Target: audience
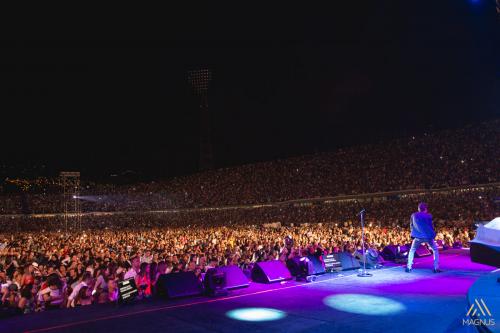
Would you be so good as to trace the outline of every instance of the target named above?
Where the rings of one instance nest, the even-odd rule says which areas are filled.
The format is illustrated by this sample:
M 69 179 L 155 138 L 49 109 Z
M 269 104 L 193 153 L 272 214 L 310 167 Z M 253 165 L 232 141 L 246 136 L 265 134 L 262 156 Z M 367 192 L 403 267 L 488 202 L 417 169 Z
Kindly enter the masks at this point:
M 437 232 L 437 239 L 443 248 L 467 246 L 474 234 L 473 222 L 490 220 L 499 215 L 498 194 L 499 120 L 487 124 L 378 144 L 342 149 L 335 152 L 216 170 L 172 180 L 121 186 L 83 182 L 80 200 L 83 213 L 79 221 L 74 217 L 64 220 L 64 207 L 60 186 L 56 179 L 40 178 L 33 180 L 7 179 L 0 188 L 0 316 L 29 313 L 118 301 L 118 283 L 125 279 L 134 279 L 139 289 L 139 299 L 147 299 L 154 295 L 160 275 L 191 271 L 201 279 L 209 268 L 226 265 L 236 265 L 249 272 L 256 261 L 285 260 L 293 257 L 343 252 L 357 253 L 361 248 L 361 231 L 357 214 L 362 208 L 366 209 L 366 244 L 369 249 L 381 251 L 388 245 L 404 245 L 410 243 L 409 216 L 415 211 L 419 201 L 426 201 L 433 216 Z M 392 190 L 395 194 L 377 194 Z M 416 193 L 403 190 L 422 189 Z M 285 238 L 293 239 L 293 246 Z
M 135 211 L 208 207 L 276 202 L 295 199 L 417 189 L 428 189 L 499 182 L 498 163 L 500 156 L 500 118 L 489 122 L 454 130 L 449 130 L 385 142 L 342 149 L 331 152 L 215 170 L 169 180 L 127 185 L 98 184 L 82 181 L 79 201 L 84 212 L 101 211 Z M 2 187 L 4 193 L 0 202 L 0 214 L 56 213 L 65 211 L 61 188 L 56 179 L 39 178 L 30 181 L 22 179 L 7 179 Z
M 202 212 L 152 215 L 148 214 L 110 215 L 87 218 L 81 223 L 85 229 L 56 230 L 42 221 L 29 221 L 40 223 L 45 228 L 19 231 L 1 229 L 0 237 L 1 307 L 9 313 L 27 313 L 66 307 L 76 307 L 99 303 L 116 302 L 118 297 L 117 283 L 123 279 L 134 278 L 140 291 L 139 298 L 146 299 L 153 295 L 159 274 L 173 274 L 183 271 L 193 271 L 200 278 L 209 268 L 224 265 L 237 265 L 248 272 L 256 261 L 279 260 L 285 261 L 292 256 L 305 256 L 311 253 L 325 254 L 346 251 L 353 253 L 361 248 L 361 231 L 355 212 L 361 203 L 338 202 L 331 204 L 297 207 L 221 210 L 211 210 Z M 470 216 L 490 219 L 499 212 L 493 205 L 481 203 L 490 199 L 478 199 L 478 193 L 462 193 L 426 197 L 436 221 L 437 238 L 445 248 L 467 245 L 473 235 L 473 221 Z M 421 198 L 403 198 L 395 202 L 380 201 L 362 203 L 367 210 L 366 244 L 369 248 L 381 251 L 386 245 L 404 245 L 410 242 L 408 220 Z M 289 251 L 284 240 L 287 235 L 293 239 L 294 245 Z M 275 223 L 256 223 L 259 216 L 266 222 L 271 218 Z M 473 197 L 477 198 L 472 205 L 462 204 Z M 458 198 L 456 206 L 450 203 L 454 197 Z M 450 216 L 457 219 L 443 219 Z M 273 218 L 283 218 L 282 222 Z

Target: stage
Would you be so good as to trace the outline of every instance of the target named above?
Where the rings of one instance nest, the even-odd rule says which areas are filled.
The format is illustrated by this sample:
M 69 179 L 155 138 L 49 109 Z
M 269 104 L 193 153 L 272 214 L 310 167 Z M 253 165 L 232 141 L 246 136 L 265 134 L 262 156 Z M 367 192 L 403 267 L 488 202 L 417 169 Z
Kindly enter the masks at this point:
M 417 258 L 412 273 L 405 273 L 401 266 L 389 265 L 381 269 L 370 270 L 374 277 L 356 277 L 357 270 L 338 273 L 328 273 L 309 283 L 291 281 L 269 285 L 253 283 L 247 288 L 231 291 L 228 296 L 218 298 L 198 297 L 175 300 L 155 300 L 120 306 L 112 305 L 98 305 L 66 310 L 57 310 L 0 320 L 0 332 L 7 332 L 176 332 L 353 332 L 474 332 L 476 328 L 463 326 L 462 321 L 466 316 L 468 306 L 467 295 L 469 289 L 478 278 L 486 276 L 496 268 L 470 262 L 469 250 L 448 250 L 441 253 L 441 273 L 432 273 L 432 257 Z

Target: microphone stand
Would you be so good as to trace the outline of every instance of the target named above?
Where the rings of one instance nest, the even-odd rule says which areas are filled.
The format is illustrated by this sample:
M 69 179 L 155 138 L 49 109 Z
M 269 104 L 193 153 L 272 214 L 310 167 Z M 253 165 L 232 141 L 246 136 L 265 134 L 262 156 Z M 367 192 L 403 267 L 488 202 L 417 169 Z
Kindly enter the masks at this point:
M 364 219 L 365 209 L 363 208 L 358 215 L 360 216 L 362 231 L 362 241 L 363 261 L 363 269 L 357 275 L 357 276 L 362 277 L 369 277 L 374 276 L 370 273 L 366 272 L 366 254 L 364 240 Z

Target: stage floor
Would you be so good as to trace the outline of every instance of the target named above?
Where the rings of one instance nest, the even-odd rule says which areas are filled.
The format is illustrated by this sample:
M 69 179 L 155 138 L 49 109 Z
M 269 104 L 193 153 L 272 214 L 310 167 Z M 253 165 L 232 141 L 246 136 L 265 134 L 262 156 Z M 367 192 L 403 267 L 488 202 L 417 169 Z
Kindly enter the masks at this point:
M 218 298 L 199 297 L 171 301 L 157 300 L 121 306 L 109 305 L 92 306 L 76 309 L 49 311 L 42 313 L 0 320 L 0 332 L 7 332 L 177 332 L 333 332 L 474 332 L 461 324 L 467 310 L 467 290 L 478 278 L 494 270 L 495 268 L 470 262 L 469 250 L 449 250 L 441 253 L 441 267 L 444 272 L 436 274 L 432 273 L 432 257 L 417 258 L 412 273 L 405 273 L 401 266 L 387 266 L 383 269 L 371 270 L 372 277 L 356 277 L 356 271 L 322 275 L 316 282 L 306 283 L 289 282 L 267 285 L 254 283 L 248 288 L 232 291 L 229 296 Z M 268 315 L 282 315 L 281 319 L 264 321 L 246 321 L 229 318 L 228 311 L 250 308 L 269 308 L 274 310 L 266 311 L 261 310 L 243 313 L 248 319 L 259 320 Z

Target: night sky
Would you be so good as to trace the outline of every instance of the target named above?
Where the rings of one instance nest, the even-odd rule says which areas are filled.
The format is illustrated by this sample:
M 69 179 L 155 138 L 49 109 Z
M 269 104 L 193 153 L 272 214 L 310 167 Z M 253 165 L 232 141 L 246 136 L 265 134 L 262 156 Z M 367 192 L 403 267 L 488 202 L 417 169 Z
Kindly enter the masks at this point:
M 221 167 L 333 150 L 338 147 L 372 142 L 492 119 L 500 117 L 500 21 L 496 14 L 494 0 L 454 0 L 435 3 L 388 1 L 352 4 L 329 11 L 268 13 L 258 17 L 248 14 L 210 16 L 210 22 L 195 19 L 184 25 L 173 22 L 155 30 L 166 29 L 164 34 L 149 40 L 119 38 L 37 39 L 3 41 L 1 46 L 0 71 L 0 86 L 3 104 L 1 127 L 0 160 L 4 165 L 47 166 L 41 173 L 56 174 L 62 170 L 81 170 L 83 178 L 98 178 L 132 169 L 145 179 L 166 178 L 193 173 L 198 169 L 199 118 L 196 98 L 188 85 L 186 71 L 200 66 L 212 68 L 213 78 L 209 92 L 209 105 L 212 116 L 212 135 L 216 166 Z

